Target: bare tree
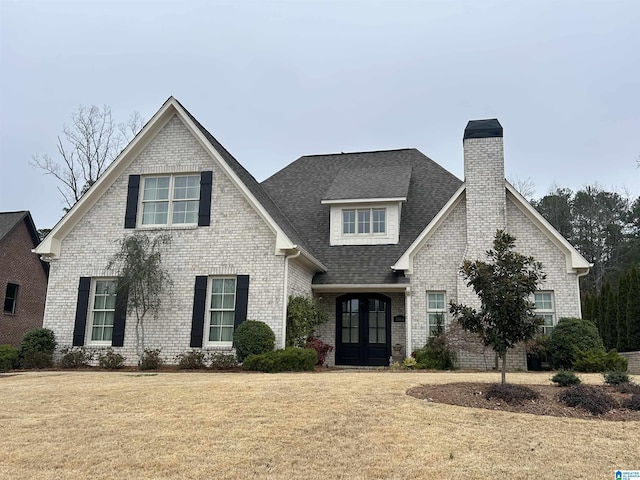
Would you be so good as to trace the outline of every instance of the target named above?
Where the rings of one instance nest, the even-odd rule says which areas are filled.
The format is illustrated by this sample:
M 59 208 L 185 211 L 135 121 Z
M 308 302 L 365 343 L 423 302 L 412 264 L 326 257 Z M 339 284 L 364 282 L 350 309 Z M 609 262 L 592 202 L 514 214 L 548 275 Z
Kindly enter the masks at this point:
M 522 180 L 515 176 L 509 176 L 507 179 L 516 190 L 526 199 L 531 202 L 535 193 L 535 184 L 531 177 L 526 178 L 528 179 Z
M 35 154 L 32 158 L 31 165 L 56 178 L 61 184 L 57 187 L 66 206 L 65 210 L 70 209 L 101 175 L 113 160 L 142 127 L 145 123 L 139 113 L 134 111 L 127 122 L 116 124 L 112 117 L 111 108 L 107 105 L 100 107 L 93 105 L 89 107 L 80 106 L 71 116 L 72 124 L 63 126 L 63 135 L 58 137 L 57 147 L 59 158 L 55 159 L 46 154 Z

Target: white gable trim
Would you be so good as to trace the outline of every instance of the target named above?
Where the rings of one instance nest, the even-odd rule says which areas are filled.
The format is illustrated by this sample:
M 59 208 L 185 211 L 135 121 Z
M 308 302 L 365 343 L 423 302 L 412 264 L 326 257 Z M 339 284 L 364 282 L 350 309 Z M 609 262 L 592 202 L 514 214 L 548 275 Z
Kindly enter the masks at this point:
M 86 193 L 54 227 L 44 240 L 33 250 L 45 260 L 59 258 L 62 240 L 78 223 L 96 202 L 123 173 L 139 154 L 170 120 L 175 114 L 179 118 L 201 145 L 221 167 L 228 177 L 239 189 L 249 203 L 270 228 L 276 236 L 275 249 L 276 254 L 283 255 L 285 250 L 297 248 L 280 227 L 253 195 L 207 139 L 174 97 L 170 97 L 136 136 L 108 167 L 104 173 Z M 308 253 L 304 252 L 313 263 L 322 265 Z M 122 212 L 123 216 L 122 220 L 124 225 L 124 205 Z
M 548 238 L 565 254 L 567 273 L 576 272 L 581 276 L 587 273 L 592 265 L 523 197 L 509 182 L 505 181 L 507 192 L 513 202 L 538 228 Z M 403 270 L 409 273 L 413 273 L 413 258 L 461 200 L 466 187 L 463 183 L 441 210 L 391 268 L 395 270 Z
M 409 274 L 413 273 L 413 259 L 415 255 L 424 245 L 442 223 L 459 203 L 463 197 L 464 192 L 466 187 L 464 182 L 450 199 L 414 241 L 399 259 L 391 268 L 394 270 L 406 270 Z

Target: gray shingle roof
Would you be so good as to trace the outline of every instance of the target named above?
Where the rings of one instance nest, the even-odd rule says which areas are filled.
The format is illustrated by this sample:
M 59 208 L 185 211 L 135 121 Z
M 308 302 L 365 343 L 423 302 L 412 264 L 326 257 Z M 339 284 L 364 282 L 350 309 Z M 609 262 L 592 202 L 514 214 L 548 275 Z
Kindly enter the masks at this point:
M 393 166 L 365 167 L 346 167 L 340 168 L 327 192 L 322 200 L 361 199 L 384 198 L 403 198 L 407 197 L 411 176 L 411 165 L 395 165 Z
M 18 211 L 14 212 L 0 212 L 0 240 L 2 240 L 17 224 L 25 219 L 29 215 L 29 211 Z M 37 245 L 38 242 L 34 243 Z
M 314 276 L 314 284 L 364 284 L 403 283 L 403 277 L 393 272 L 390 268 L 411 244 L 462 184 L 461 180 L 415 149 L 396 150 L 327 155 L 303 156 L 266 180 L 261 184 L 280 210 L 290 221 L 315 256 L 328 267 L 328 272 Z M 406 183 L 406 174 L 410 173 L 406 202 L 402 206 L 399 244 L 395 245 L 349 246 L 329 246 L 329 221 L 330 205 L 320 203 L 330 193 L 345 192 L 343 182 L 335 179 L 341 172 L 364 170 L 384 172 L 393 192 Z M 360 185 L 361 178 L 368 179 L 374 178 L 377 186 L 382 177 L 373 174 L 365 177 L 352 176 L 353 191 L 360 192 L 370 191 Z M 333 187 L 335 181 L 341 187 Z

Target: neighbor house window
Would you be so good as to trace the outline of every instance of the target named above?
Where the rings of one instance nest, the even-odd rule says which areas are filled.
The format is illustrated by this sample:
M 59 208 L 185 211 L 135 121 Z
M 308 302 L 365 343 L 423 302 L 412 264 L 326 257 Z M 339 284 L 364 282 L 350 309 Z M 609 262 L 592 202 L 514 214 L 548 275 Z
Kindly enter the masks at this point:
M 209 344 L 220 346 L 231 346 L 233 340 L 236 298 L 236 277 L 213 277 L 210 281 L 209 324 L 207 337 Z
M 114 325 L 116 301 L 116 291 L 117 281 L 114 279 L 99 279 L 94 281 L 93 300 L 91 308 L 91 343 L 111 345 Z
M 15 314 L 16 310 L 16 305 L 18 293 L 19 285 L 11 283 L 8 283 L 6 289 L 4 304 L 4 313 Z
M 534 297 L 536 314 L 543 318 L 544 322 L 540 328 L 542 334 L 546 335 L 550 334 L 555 324 L 555 307 L 554 303 L 553 292 L 535 292 Z
M 343 234 L 361 234 L 368 235 L 372 233 L 377 234 L 384 234 L 386 231 L 386 208 L 375 208 L 373 209 L 351 209 L 343 210 Z
M 446 314 L 445 303 L 445 292 L 427 292 L 427 320 L 428 336 L 434 336 L 444 330 L 445 312 Z
M 142 198 L 142 225 L 161 225 L 198 224 L 199 197 L 200 193 L 200 175 L 187 175 L 185 176 L 171 176 L 145 177 Z

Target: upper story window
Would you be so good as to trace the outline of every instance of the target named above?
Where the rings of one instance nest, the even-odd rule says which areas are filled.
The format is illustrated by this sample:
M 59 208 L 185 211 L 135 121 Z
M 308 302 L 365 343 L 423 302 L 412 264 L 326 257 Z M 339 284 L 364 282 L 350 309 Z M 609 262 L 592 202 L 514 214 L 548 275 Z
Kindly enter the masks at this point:
M 4 313 L 12 314 L 16 314 L 16 307 L 19 285 L 11 283 L 8 283 L 6 289 L 4 304 L 4 310 L 3 308 Z
M 362 234 L 366 235 L 375 234 L 384 234 L 386 231 L 386 208 L 373 208 L 369 209 L 346 209 L 342 210 L 343 218 L 343 227 L 342 231 L 344 235 L 355 234 Z
M 536 292 L 534 295 L 535 309 L 538 316 L 543 318 L 544 322 L 540 328 L 542 334 L 549 335 L 553 329 L 555 322 L 555 310 L 553 292 L 543 292 Z
M 144 182 L 142 200 L 142 225 L 158 225 L 197 224 L 198 218 L 200 191 L 200 175 L 187 175 L 185 176 L 173 176 L 145 177 Z

